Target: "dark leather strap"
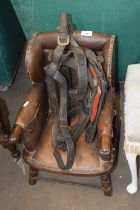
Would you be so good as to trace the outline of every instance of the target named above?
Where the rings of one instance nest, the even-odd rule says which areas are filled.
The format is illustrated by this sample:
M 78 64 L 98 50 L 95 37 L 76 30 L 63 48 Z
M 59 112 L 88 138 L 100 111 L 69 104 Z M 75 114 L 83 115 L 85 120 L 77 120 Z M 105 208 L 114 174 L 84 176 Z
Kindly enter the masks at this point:
M 98 120 L 104 99 L 106 91 L 107 86 L 106 79 L 103 72 L 102 67 L 97 59 L 96 55 L 90 50 L 81 48 L 75 40 L 71 34 L 69 36 L 69 29 L 67 21 L 67 17 L 65 13 L 62 13 L 60 23 L 58 38 L 58 44 L 53 53 L 53 55 L 51 50 L 51 63 L 44 68 L 47 74 L 46 81 L 48 89 L 48 93 L 50 101 L 50 105 L 52 113 L 52 145 L 54 149 L 54 155 L 56 159 L 58 165 L 61 169 L 65 170 L 69 170 L 72 166 L 74 161 L 75 149 L 75 143 L 78 139 L 84 128 L 88 125 L 86 136 L 86 141 L 91 142 L 95 134 Z M 90 117 L 92 110 L 92 103 L 94 99 L 97 92 L 98 85 L 98 81 L 99 80 L 101 84 L 102 95 L 101 96 L 96 117 L 94 122 L 90 122 Z M 68 111 L 68 97 L 73 98 L 78 101 L 80 105 L 72 110 Z M 72 117 L 77 114 L 79 115 L 79 119 L 77 123 L 70 128 L 69 129 L 68 118 Z M 63 161 L 58 149 L 62 149 L 67 151 L 67 161 L 65 165 Z M 70 80 L 73 73 L 77 75 L 78 80 L 76 86 L 73 87 Z M 95 69 L 99 79 L 94 78 L 88 69 L 89 64 Z M 59 95 L 60 101 L 58 98 Z M 65 46 L 70 45 L 67 47 Z
M 66 43 L 66 37 L 68 40 L 68 32 L 66 16 L 64 13 L 61 16 L 60 27 L 58 39 L 58 45 L 54 51 L 54 52 L 51 64 L 45 68 L 46 74 L 47 72 L 48 77 L 50 77 L 49 81 L 51 82 L 51 86 L 53 86 L 54 86 L 54 80 L 58 83 L 60 90 L 60 111 L 58 106 L 57 94 L 55 92 L 55 96 L 56 98 L 54 101 L 54 97 L 51 96 L 52 92 L 50 87 L 49 93 L 50 97 L 50 103 L 51 103 L 54 110 L 59 110 L 57 114 L 57 120 L 55 123 L 56 116 L 53 117 L 53 123 L 52 128 L 53 126 L 52 132 L 55 132 L 55 136 L 53 133 L 52 136 L 56 139 L 53 139 L 54 153 L 55 157 L 59 167 L 64 170 L 67 170 L 71 168 L 74 160 L 74 151 L 75 151 L 74 147 L 74 143 L 72 139 L 71 134 L 68 127 L 67 116 L 67 83 L 65 78 L 61 73 L 59 70 L 61 66 L 62 60 L 62 58 L 66 45 L 70 43 Z M 65 139 L 65 142 L 67 150 L 67 161 L 66 166 L 64 163 L 59 152 L 57 150 L 57 142 L 56 131 L 58 134 L 58 130 Z M 59 119 L 60 117 L 59 124 L 59 128 L 58 125 L 58 114 L 59 112 Z M 53 87 L 53 91 L 56 92 L 56 89 L 55 91 Z
M 89 65 L 91 65 L 95 70 L 97 74 L 100 81 L 101 87 L 101 93 L 102 91 L 101 97 L 100 99 L 97 113 L 94 123 L 89 122 L 86 133 L 85 138 L 86 142 L 90 143 L 91 142 L 92 142 L 96 133 L 96 129 L 98 120 L 100 115 L 101 110 L 104 103 L 105 97 L 107 90 L 107 83 L 106 78 L 101 65 L 98 61 L 96 56 L 94 52 L 89 49 L 85 48 L 85 53 L 88 59 L 89 63 Z
M 78 44 L 71 35 L 70 42 L 73 47 L 73 51 L 75 59 L 76 67 L 79 80 L 78 89 L 77 87 L 78 91 L 78 95 L 80 100 L 81 100 L 85 97 L 87 90 L 87 64 L 86 57 L 84 51 Z
M 56 93 L 56 89 L 55 84 L 53 78 L 52 78 L 48 76 L 46 76 L 46 78 L 47 90 L 50 103 L 51 114 L 52 118 L 52 133 L 51 131 L 52 135 L 52 147 L 55 148 L 57 147 L 57 141 L 56 143 L 57 134 L 59 126 L 60 121 L 59 118 L 59 108 L 58 101 Z M 49 73 L 47 72 L 46 72 L 47 74 Z

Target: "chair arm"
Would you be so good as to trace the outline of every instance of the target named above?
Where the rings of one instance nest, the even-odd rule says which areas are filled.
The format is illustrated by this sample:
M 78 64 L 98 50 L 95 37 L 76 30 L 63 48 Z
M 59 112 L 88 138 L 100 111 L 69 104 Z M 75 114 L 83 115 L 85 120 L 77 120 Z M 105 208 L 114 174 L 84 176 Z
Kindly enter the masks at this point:
M 111 88 L 107 93 L 105 103 L 100 115 L 97 127 L 98 137 L 99 135 L 100 146 L 100 150 L 99 148 L 100 155 L 102 159 L 107 161 L 111 159 L 111 154 L 112 142 L 112 138 L 113 128 L 112 124 L 114 112 L 114 96 L 113 91 Z
M 48 112 L 48 104 L 46 87 L 44 82 L 42 82 L 34 85 L 29 93 L 26 98 L 26 102 L 24 103 L 17 116 L 14 127 L 10 136 L 11 141 L 18 141 L 22 134 L 22 140 L 26 150 L 30 152 L 35 150 L 36 147 L 39 141 L 44 125 Z
M 14 125 L 14 126 L 10 134 L 9 138 L 9 142 L 12 143 L 19 143 L 19 142 L 21 139 L 23 132 L 23 128 L 22 127 L 18 125 Z

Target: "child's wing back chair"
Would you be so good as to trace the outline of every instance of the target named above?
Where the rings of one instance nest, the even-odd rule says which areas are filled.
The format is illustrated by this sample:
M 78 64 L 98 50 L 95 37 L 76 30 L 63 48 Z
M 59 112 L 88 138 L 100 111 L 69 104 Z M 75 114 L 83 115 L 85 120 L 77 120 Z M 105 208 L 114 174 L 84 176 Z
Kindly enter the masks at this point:
M 9 140 L 16 144 L 21 137 L 25 148 L 24 147 L 23 158 L 29 166 L 29 184 L 35 184 L 38 177 L 38 172 L 39 170 L 57 174 L 81 176 L 100 176 L 101 181 L 101 185 L 106 196 L 107 195 L 111 195 L 112 190 L 110 177 L 110 173 L 112 170 L 115 157 L 114 152 L 113 122 L 114 112 L 114 97 L 115 71 L 114 67 L 115 47 L 115 37 L 112 35 L 108 35 L 101 33 L 92 32 L 92 36 L 81 36 L 81 31 L 73 31 L 73 36 L 79 45 L 94 50 L 104 57 L 103 67 L 109 86 L 104 106 L 101 112 L 97 128 L 97 133 L 95 140 L 90 144 L 86 143 L 84 139 L 85 137 L 83 132 L 76 144 L 76 150 L 75 159 L 72 168 L 69 170 L 64 171 L 59 168 L 53 155 L 51 143 L 51 122 L 49 114 L 49 105 L 45 81 L 45 72 L 43 68 L 48 61 L 47 54 L 45 49 L 54 49 L 57 44 L 57 40 L 58 32 L 50 32 L 38 33 L 34 35 L 27 46 L 25 62 L 28 76 L 33 83 L 32 89 L 27 96 L 24 104 L 18 114 Z M 66 154 L 62 150 L 61 154 L 64 160 L 66 160 Z

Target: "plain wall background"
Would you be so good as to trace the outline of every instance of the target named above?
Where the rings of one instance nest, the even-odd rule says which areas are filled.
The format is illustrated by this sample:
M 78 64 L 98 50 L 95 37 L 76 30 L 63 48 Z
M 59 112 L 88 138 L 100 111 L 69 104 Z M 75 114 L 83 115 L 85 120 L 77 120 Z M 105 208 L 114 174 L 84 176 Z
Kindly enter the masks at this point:
M 140 63 L 140 0 L 11 0 L 20 22 L 22 26 L 28 40 L 34 32 L 46 31 L 55 30 L 59 22 L 59 16 L 61 11 L 67 12 L 71 14 L 73 22 L 79 30 L 90 30 L 94 31 L 103 32 L 116 35 L 118 38 L 118 66 L 119 80 L 124 80 L 128 64 L 133 63 Z

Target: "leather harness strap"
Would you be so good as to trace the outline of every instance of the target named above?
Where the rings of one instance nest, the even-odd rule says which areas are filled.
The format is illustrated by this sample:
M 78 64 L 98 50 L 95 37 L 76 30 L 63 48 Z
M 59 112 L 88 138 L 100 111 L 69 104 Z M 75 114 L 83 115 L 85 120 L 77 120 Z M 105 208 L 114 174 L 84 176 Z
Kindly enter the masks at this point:
M 51 78 L 51 86 L 54 86 L 54 82 L 55 80 L 58 84 L 60 88 L 60 110 L 57 114 L 57 116 L 59 112 L 59 116 L 60 120 L 58 125 L 58 117 L 57 117 L 57 121 L 55 123 L 56 115 L 55 117 L 53 112 L 53 123 L 52 128 L 53 126 L 52 133 L 53 141 L 54 155 L 55 157 L 59 167 L 64 170 L 70 169 L 72 166 L 74 159 L 75 148 L 68 125 L 67 118 L 67 83 L 65 78 L 61 73 L 59 70 L 61 66 L 62 58 L 65 48 L 69 43 L 69 38 L 67 24 L 67 18 L 64 12 L 61 16 L 60 25 L 60 30 L 58 38 L 58 44 L 54 52 L 51 64 L 44 68 L 49 78 L 50 77 Z M 67 161 L 66 166 L 64 163 L 59 152 L 57 150 L 57 138 L 56 133 L 59 131 L 65 139 L 66 146 L 67 150 Z M 49 94 L 50 98 L 50 102 L 53 108 L 52 112 L 59 109 L 57 99 L 57 95 L 55 92 L 55 99 L 51 96 L 52 92 L 51 91 L 51 87 L 49 87 L 50 89 Z M 54 80 L 53 82 L 52 80 L 53 78 Z M 54 134 L 53 132 L 55 132 L 55 136 Z
M 71 30 L 68 25 L 66 13 L 61 13 L 60 24 L 58 36 L 58 46 L 54 49 L 53 54 L 51 49 L 51 63 L 44 68 L 47 74 L 46 81 L 50 104 L 52 121 L 52 146 L 54 150 L 54 156 L 56 159 L 58 166 L 63 170 L 67 170 L 71 168 L 73 164 L 74 160 L 75 150 L 75 144 L 79 137 L 82 131 L 87 127 L 86 136 L 86 141 L 91 142 L 96 132 L 97 123 L 102 106 L 106 91 L 107 83 L 101 65 L 98 61 L 96 55 L 91 50 L 87 49 L 81 48 L 75 40 L 69 31 Z M 68 97 L 73 98 L 80 104 L 76 107 L 68 111 Z M 63 161 L 60 153 L 59 152 L 60 148 L 67 151 L 67 161 L 65 165 Z M 69 127 L 69 119 L 77 115 L 79 115 L 78 122 L 71 127 Z M 73 73 L 77 75 L 78 81 L 76 81 L 76 86 L 73 87 L 71 81 L 71 76 Z M 99 89 L 101 92 L 99 95 Z
M 85 54 L 83 50 L 77 43 L 71 35 L 71 37 L 70 42 L 73 47 L 73 49 L 75 60 L 77 71 L 79 79 L 78 92 L 79 99 L 81 100 L 85 97 L 87 90 L 87 63 Z
M 96 131 L 97 124 L 102 107 L 104 103 L 105 96 L 107 91 L 107 82 L 101 65 L 97 60 L 95 53 L 89 49 L 86 48 L 85 53 L 88 59 L 89 63 L 89 66 L 92 70 L 92 68 L 96 71 L 98 78 L 98 79 L 100 83 L 101 93 L 98 105 L 98 110 L 96 116 L 94 120 L 94 124 L 93 122 L 89 122 L 87 129 L 86 136 L 85 135 L 86 142 L 92 142 L 95 135 Z

